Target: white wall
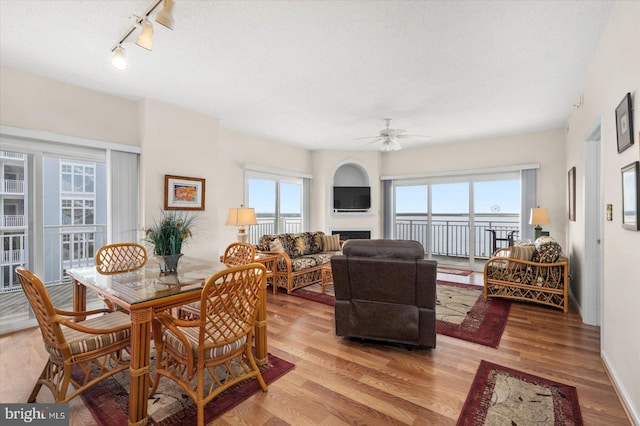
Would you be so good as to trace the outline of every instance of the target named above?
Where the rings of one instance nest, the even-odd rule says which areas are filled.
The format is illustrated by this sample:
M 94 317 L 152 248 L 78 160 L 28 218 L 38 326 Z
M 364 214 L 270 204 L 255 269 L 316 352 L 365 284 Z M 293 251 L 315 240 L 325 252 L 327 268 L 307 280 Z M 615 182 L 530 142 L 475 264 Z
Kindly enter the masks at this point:
M 189 213 L 197 217 L 192 236 L 183 250 L 184 254 L 210 259 L 217 259 L 219 243 L 218 229 L 219 171 L 217 167 L 219 126 L 217 119 L 189 111 L 149 99 L 144 99 L 139 104 L 139 117 L 142 152 L 140 160 L 141 168 L 141 204 L 145 229 L 153 224 L 159 217 L 164 207 L 164 174 L 205 179 L 205 210 Z
M 313 173 L 311 207 L 312 212 L 311 219 L 311 229 L 321 231 L 330 234 L 332 230 L 372 230 L 372 238 L 382 238 L 381 219 L 381 208 L 380 159 L 381 153 L 374 151 L 314 151 L 312 155 L 313 161 Z M 353 163 L 362 167 L 368 174 L 371 187 L 371 213 L 333 213 L 332 196 L 333 176 L 338 167 L 346 163 Z
M 221 250 L 230 243 L 236 240 L 237 228 L 225 226 L 228 209 L 232 207 L 239 207 L 245 200 L 244 173 L 241 167 L 244 163 L 262 166 L 274 169 L 308 175 L 312 175 L 311 154 L 308 150 L 267 140 L 235 130 L 221 127 L 219 138 L 220 147 L 216 173 L 216 184 L 219 189 L 219 196 L 216 202 L 219 220 L 218 227 L 220 238 L 219 246 Z
M 42 77 L 2 65 L 0 69 L 0 121 L 2 125 L 34 130 L 46 131 L 58 134 L 139 146 L 137 106 L 135 102 Z
M 640 310 L 638 306 L 640 299 L 640 233 L 623 229 L 621 225 L 621 167 L 640 159 L 640 2 L 617 2 L 591 64 L 583 87 L 584 105 L 572 111 L 568 123 L 566 168 L 576 165 L 577 171 L 577 221 L 570 223 L 568 228 L 572 252 L 584 257 L 584 193 L 590 189 L 584 186 L 585 138 L 596 123 L 602 119 L 602 143 L 604 204 L 613 204 L 613 221 L 604 221 L 604 295 L 601 333 L 603 358 L 631 412 L 636 424 L 640 424 Z M 627 91 L 632 94 L 634 109 L 633 115 L 635 144 L 621 154 L 617 153 L 615 109 Z
M 551 224 L 545 225 L 544 230 L 549 232 L 565 250 L 566 245 L 565 232 L 568 213 L 566 211 L 567 173 L 565 167 L 564 130 L 554 130 L 544 132 L 451 144 L 436 144 L 421 148 L 404 150 L 383 154 L 381 176 L 398 176 L 425 173 L 445 172 L 493 168 L 535 163 L 539 163 L 540 167 L 537 172 L 537 200 L 539 205 L 548 209 Z

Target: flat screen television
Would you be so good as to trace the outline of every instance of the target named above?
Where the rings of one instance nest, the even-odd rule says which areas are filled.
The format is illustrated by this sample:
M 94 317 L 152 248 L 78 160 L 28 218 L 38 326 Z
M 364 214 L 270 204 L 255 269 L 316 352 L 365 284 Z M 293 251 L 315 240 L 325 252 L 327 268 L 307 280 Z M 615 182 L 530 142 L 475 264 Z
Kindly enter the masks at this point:
M 333 186 L 333 190 L 334 210 L 339 211 L 367 211 L 371 206 L 370 187 L 337 186 Z

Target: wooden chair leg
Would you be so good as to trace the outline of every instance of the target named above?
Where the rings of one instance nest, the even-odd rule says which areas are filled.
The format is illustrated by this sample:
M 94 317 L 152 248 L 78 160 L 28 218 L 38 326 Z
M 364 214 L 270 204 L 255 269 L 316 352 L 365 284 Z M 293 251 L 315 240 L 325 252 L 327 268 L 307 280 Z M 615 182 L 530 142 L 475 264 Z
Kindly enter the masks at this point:
M 48 360 L 44 367 L 42 372 L 37 381 L 27 401 L 28 403 L 32 403 L 36 402 L 36 397 L 40 390 L 44 380 L 46 380 L 47 375 L 50 368 L 50 364 L 51 362 L 52 361 Z

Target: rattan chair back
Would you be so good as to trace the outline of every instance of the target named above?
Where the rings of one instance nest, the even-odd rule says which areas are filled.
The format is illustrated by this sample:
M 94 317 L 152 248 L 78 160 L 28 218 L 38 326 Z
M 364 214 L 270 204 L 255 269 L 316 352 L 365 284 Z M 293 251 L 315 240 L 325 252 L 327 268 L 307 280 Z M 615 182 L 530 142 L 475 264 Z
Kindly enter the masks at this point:
M 101 247 L 96 254 L 96 268 L 99 273 L 106 275 L 134 271 L 144 267 L 147 261 L 147 254 L 146 249 L 142 245 L 135 243 L 116 243 Z
M 67 345 L 59 324 L 50 320 L 56 316 L 56 311 L 50 299 L 46 288 L 38 276 L 23 268 L 17 268 L 16 273 L 20 282 L 26 297 L 33 311 L 41 331 L 46 348 L 54 348 L 64 352 Z
M 183 321 L 164 312 L 155 318 L 163 327 L 154 325 L 154 339 L 157 351 L 156 379 L 151 394 L 155 393 L 161 376 L 166 376 L 177 382 L 196 403 L 198 416 L 197 425 L 204 425 L 204 406 L 222 392 L 240 382 L 255 376 L 262 390 L 266 392 L 267 386 L 253 357 L 252 348 L 253 335 L 257 312 L 266 283 L 266 270 L 263 264 L 251 263 L 226 269 L 212 276 L 203 287 L 200 303 L 200 314 L 198 319 L 191 321 Z M 209 381 L 212 385 L 205 385 Z
M 223 258 L 223 263 L 229 266 L 235 266 L 248 264 L 253 262 L 255 258 L 256 251 L 254 246 L 248 243 L 244 242 L 237 242 L 229 245 L 226 249 Z
M 65 403 L 105 378 L 129 368 L 129 363 L 123 359 L 123 355 L 130 345 L 131 325 L 129 316 L 121 312 L 112 312 L 106 309 L 78 312 L 61 311 L 53 306 L 46 289 L 39 277 L 22 267 L 17 267 L 16 272 L 24 292 L 37 319 L 49 358 L 27 401 L 31 403 L 36 401 L 36 397 L 43 384 L 51 390 L 56 403 Z M 75 317 L 79 319 L 104 312 L 107 315 L 93 316 L 90 320 L 75 322 L 68 317 Z M 77 376 L 72 376 L 72 369 L 76 366 Z M 70 385 L 74 386 L 68 395 Z

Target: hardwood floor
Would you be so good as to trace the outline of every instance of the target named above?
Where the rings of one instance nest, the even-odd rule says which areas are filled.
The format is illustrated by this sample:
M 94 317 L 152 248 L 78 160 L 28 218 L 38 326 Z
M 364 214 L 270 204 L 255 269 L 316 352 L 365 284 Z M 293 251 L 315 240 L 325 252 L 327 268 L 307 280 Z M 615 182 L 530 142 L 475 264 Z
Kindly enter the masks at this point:
M 436 350 L 411 350 L 400 347 L 357 342 L 335 336 L 332 307 L 300 298 L 279 294 L 275 296 L 268 292 L 268 312 L 269 352 L 296 364 L 294 369 L 270 385 L 267 393 L 259 392 L 211 423 L 218 425 L 271 425 L 280 424 L 303 425 L 351 425 L 355 424 L 382 425 L 455 425 L 479 364 L 482 359 L 577 387 L 584 425 L 630 425 L 629 420 L 600 361 L 599 348 L 599 328 L 583 324 L 574 308 L 566 315 L 559 310 L 521 303 L 514 303 L 499 348 L 495 349 L 438 334 Z M 44 363 L 42 338 L 36 328 L 0 337 L 0 402 L 25 402 Z M 79 397 L 70 403 L 71 425 L 91 425 L 96 423 Z M 470 276 L 438 275 L 442 280 L 482 284 L 482 275 L 475 273 Z M 52 402 L 51 393 L 44 387 L 38 397 L 38 402 Z

